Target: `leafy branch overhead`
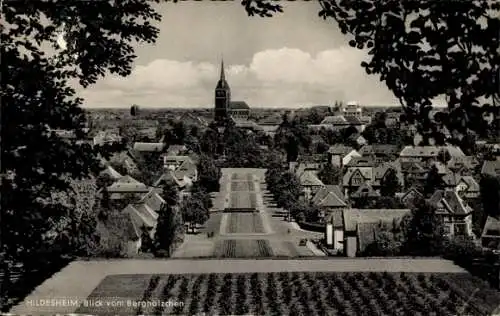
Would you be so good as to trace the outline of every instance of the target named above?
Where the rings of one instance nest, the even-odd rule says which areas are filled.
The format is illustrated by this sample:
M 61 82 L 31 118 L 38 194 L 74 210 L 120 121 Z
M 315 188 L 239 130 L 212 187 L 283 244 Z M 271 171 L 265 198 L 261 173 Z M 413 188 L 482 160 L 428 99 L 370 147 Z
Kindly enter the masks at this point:
M 367 50 L 370 60 L 361 62 L 368 75 L 379 75 L 381 79 L 400 101 L 409 120 L 416 122 L 426 142 L 431 138 L 441 137 L 439 128 L 431 122 L 429 118 L 432 102 L 436 97 L 445 97 L 449 110 L 443 122 L 450 131 L 465 136 L 469 130 L 482 135 L 487 133 L 487 124 L 484 124 L 483 114 L 498 111 L 500 102 L 500 0 L 446 1 L 425 0 L 419 1 L 379 0 L 319 0 L 320 7 L 319 16 L 326 20 L 333 19 L 338 25 L 342 33 L 350 38 L 349 45 L 358 49 Z M 271 2 L 264 1 L 268 5 L 261 5 L 260 16 L 270 16 L 276 12 L 281 12 L 281 8 L 262 12 Z M 493 131 L 498 131 L 500 127 L 493 125 Z M 248 3 L 243 1 L 246 9 Z M 252 3 L 261 1 L 247 1 Z

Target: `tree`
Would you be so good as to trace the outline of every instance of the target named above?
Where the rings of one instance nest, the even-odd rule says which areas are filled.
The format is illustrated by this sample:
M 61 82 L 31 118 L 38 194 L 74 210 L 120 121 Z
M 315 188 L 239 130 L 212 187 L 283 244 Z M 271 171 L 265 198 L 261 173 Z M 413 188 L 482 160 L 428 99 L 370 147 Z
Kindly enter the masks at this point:
M 487 104 L 498 104 L 498 84 L 497 75 L 500 63 L 500 36 L 498 32 L 500 21 L 498 17 L 500 4 L 499 0 L 485 1 L 466 1 L 452 7 L 449 3 L 430 0 L 418 1 L 385 1 L 365 0 L 356 2 L 333 0 L 322 0 L 320 15 L 324 18 L 332 18 L 336 20 L 342 32 L 354 37 L 348 44 L 359 49 L 368 48 L 371 61 L 360 64 L 368 74 L 377 74 L 400 101 L 406 114 L 417 118 L 418 125 L 426 143 L 433 132 L 428 115 L 432 99 L 440 95 L 446 95 L 450 116 L 449 129 L 465 134 L 468 129 L 479 130 L 483 127 L 479 106 L 483 97 L 488 100 Z
M 488 216 L 492 216 L 496 217 L 500 216 L 500 176 L 494 177 L 490 175 L 483 175 L 480 181 L 480 194 L 484 212 L 486 217 Z
M 197 224 L 204 224 L 208 219 L 208 211 L 205 207 L 204 201 L 199 198 L 199 196 L 193 196 L 193 195 L 188 198 L 182 202 L 180 207 L 184 222 L 188 223 L 193 233 L 194 233 Z
M 436 190 L 441 190 L 444 186 L 444 182 L 442 177 L 439 173 L 437 167 L 433 165 L 430 170 L 425 181 L 424 188 L 424 193 L 427 197 L 428 196 L 432 195 Z
M 382 196 L 389 197 L 394 197 L 396 193 L 400 191 L 401 187 L 401 185 L 397 176 L 397 171 L 391 168 L 390 168 L 381 180 L 381 185 L 380 192 Z
M 394 233 L 387 229 L 382 228 L 376 232 L 375 240 L 371 243 L 367 245 L 363 252 L 363 256 L 394 256 L 399 254 L 401 250 L 401 243 L 395 235 Z
M 415 1 L 388 1 L 366 0 L 358 1 L 320 0 L 321 9 L 319 15 L 325 19 L 332 19 L 336 21 L 342 33 L 348 35 L 350 39 L 349 45 L 358 49 L 367 49 L 371 60 L 360 63 L 368 74 L 379 75 L 381 79 L 399 100 L 404 110 L 405 119 L 416 122 L 426 144 L 436 133 L 441 135 L 430 121 L 429 114 L 433 99 L 438 96 L 445 96 L 450 111 L 448 129 L 464 135 L 469 130 L 481 131 L 487 127 L 481 115 L 485 111 L 493 112 L 500 102 L 498 73 L 500 65 L 500 37 L 499 0 L 484 0 L 463 1 L 456 5 L 450 6 L 448 2 L 431 0 Z M 249 15 L 269 16 L 282 11 L 281 5 L 267 1 L 247 0 L 242 2 Z
M 444 149 L 441 149 L 438 153 L 438 154 L 437 158 L 439 162 L 444 163 L 442 164 L 447 165 L 450 160 L 451 160 L 451 156 L 448 150 Z
M 205 191 L 210 192 L 214 192 L 218 191 L 220 186 L 219 181 L 222 174 L 220 168 L 216 166 L 215 161 L 210 156 L 206 155 L 201 155 L 197 166 L 199 175 L 199 182 L 200 186 L 204 188 Z
M 177 204 L 178 200 L 178 194 L 179 194 L 177 185 L 172 181 L 168 181 L 162 185 L 162 193 L 161 195 L 165 202 L 169 205 L 173 206 Z
M 50 130 L 58 129 L 73 130 L 78 136 L 85 125 L 85 115 L 80 106 L 83 101 L 70 86 L 70 81 L 78 82 L 84 87 L 88 87 L 109 71 L 124 76 L 130 74 L 134 55 L 132 41 L 152 43 L 157 38 L 158 30 L 149 22 L 161 19 L 148 1 L 139 1 L 127 4 L 120 2 L 97 2 L 87 3 L 76 1 L 64 5 L 63 12 L 60 2 L 29 2 L 10 1 L 2 3 L 2 13 L 1 56 L 5 65 L 1 82 L 2 112 L 2 132 L 9 136 L 2 139 L 2 173 L 11 175 L 2 184 L 2 226 L 4 235 L 15 236 L 22 234 L 23 238 L 8 238 L 1 246 L 8 260 L 20 261 L 28 265 L 37 265 L 39 249 L 54 242 L 54 238 L 47 238 L 56 226 L 73 224 L 66 215 L 72 211 L 61 203 L 42 207 L 40 201 L 49 198 L 52 194 L 69 190 L 69 178 L 83 178 L 99 170 L 93 149 L 88 145 L 63 140 Z M 46 54 L 41 47 L 54 47 L 53 55 Z M 42 259 L 47 262 L 52 259 L 46 256 Z
M 340 169 L 334 166 L 330 163 L 326 163 L 322 169 L 318 172 L 318 176 L 319 178 L 324 184 L 329 185 L 339 185 L 342 174 Z
M 183 241 L 184 235 L 184 226 L 181 213 L 178 207 L 167 204 L 164 204 L 160 210 L 154 238 L 153 249 L 155 256 L 160 257 L 170 257 L 172 250 L 175 246 Z
M 405 241 L 403 246 L 406 253 L 413 255 L 438 255 L 442 250 L 444 239 L 444 229 L 442 221 L 436 214 L 436 208 L 423 199 L 416 204 L 416 208 L 413 209 L 411 214 L 405 218 Z

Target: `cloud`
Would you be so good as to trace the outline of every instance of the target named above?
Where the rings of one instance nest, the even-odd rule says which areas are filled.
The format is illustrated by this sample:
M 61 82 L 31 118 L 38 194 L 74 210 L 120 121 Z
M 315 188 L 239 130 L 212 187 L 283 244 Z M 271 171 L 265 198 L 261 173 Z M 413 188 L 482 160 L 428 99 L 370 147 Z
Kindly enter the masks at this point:
M 322 51 L 314 56 L 300 49 L 284 47 L 280 49 L 265 50 L 255 53 L 249 65 L 231 64 L 226 60 L 226 77 L 231 87 L 233 100 L 245 100 L 250 106 L 261 107 L 295 107 L 316 104 L 330 104 L 338 100 L 356 100 L 363 104 L 397 104 L 388 89 L 379 81 L 377 76 L 368 76 L 360 66 L 360 62 L 368 58 L 365 52 L 347 47 Z M 112 76 L 108 76 L 93 87 L 82 91 L 86 106 L 93 107 L 103 107 L 126 106 L 137 104 L 146 107 L 154 107 L 213 106 L 213 92 L 220 73 L 219 66 L 205 62 L 198 63 L 161 59 L 157 59 L 146 65 L 137 65 L 131 75 L 125 78 Z

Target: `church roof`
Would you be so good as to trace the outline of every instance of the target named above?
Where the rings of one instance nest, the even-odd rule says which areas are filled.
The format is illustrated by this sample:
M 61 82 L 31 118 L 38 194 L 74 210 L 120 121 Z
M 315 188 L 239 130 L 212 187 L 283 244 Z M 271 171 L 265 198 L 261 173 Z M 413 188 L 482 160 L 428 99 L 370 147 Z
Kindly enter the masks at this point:
M 251 109 L 245 101 L 231 101 L 230 104 L 230 108 L 233 109 Z

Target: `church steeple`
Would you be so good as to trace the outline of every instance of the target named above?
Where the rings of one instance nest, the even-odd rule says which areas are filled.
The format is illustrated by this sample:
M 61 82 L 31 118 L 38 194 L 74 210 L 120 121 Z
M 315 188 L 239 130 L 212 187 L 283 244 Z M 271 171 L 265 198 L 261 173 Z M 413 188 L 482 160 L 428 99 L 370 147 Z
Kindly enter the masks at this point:
M 225 78 L 225 74 L 224 63 L 223 58 L 221 58 L 221 62 L 220 77 L 217 84 L 215 91 L 215 121 L 222 122 L 228 117 L 229 113 L 231 98 L 231 93 L 230 88 Z
M 221 67 L 220 80 L 225 82 L 225 77 L 224 62 L 222 57 L 221 62 Z
M 217 86 L 218 89 L 222 89 L 221 88 L 225 89 L 229 89 L 229 86 L 225 78 L 225 74 L 224 63 L 223 59 L 221 59 L 220 80 L 219 78 L 219 80 Z

